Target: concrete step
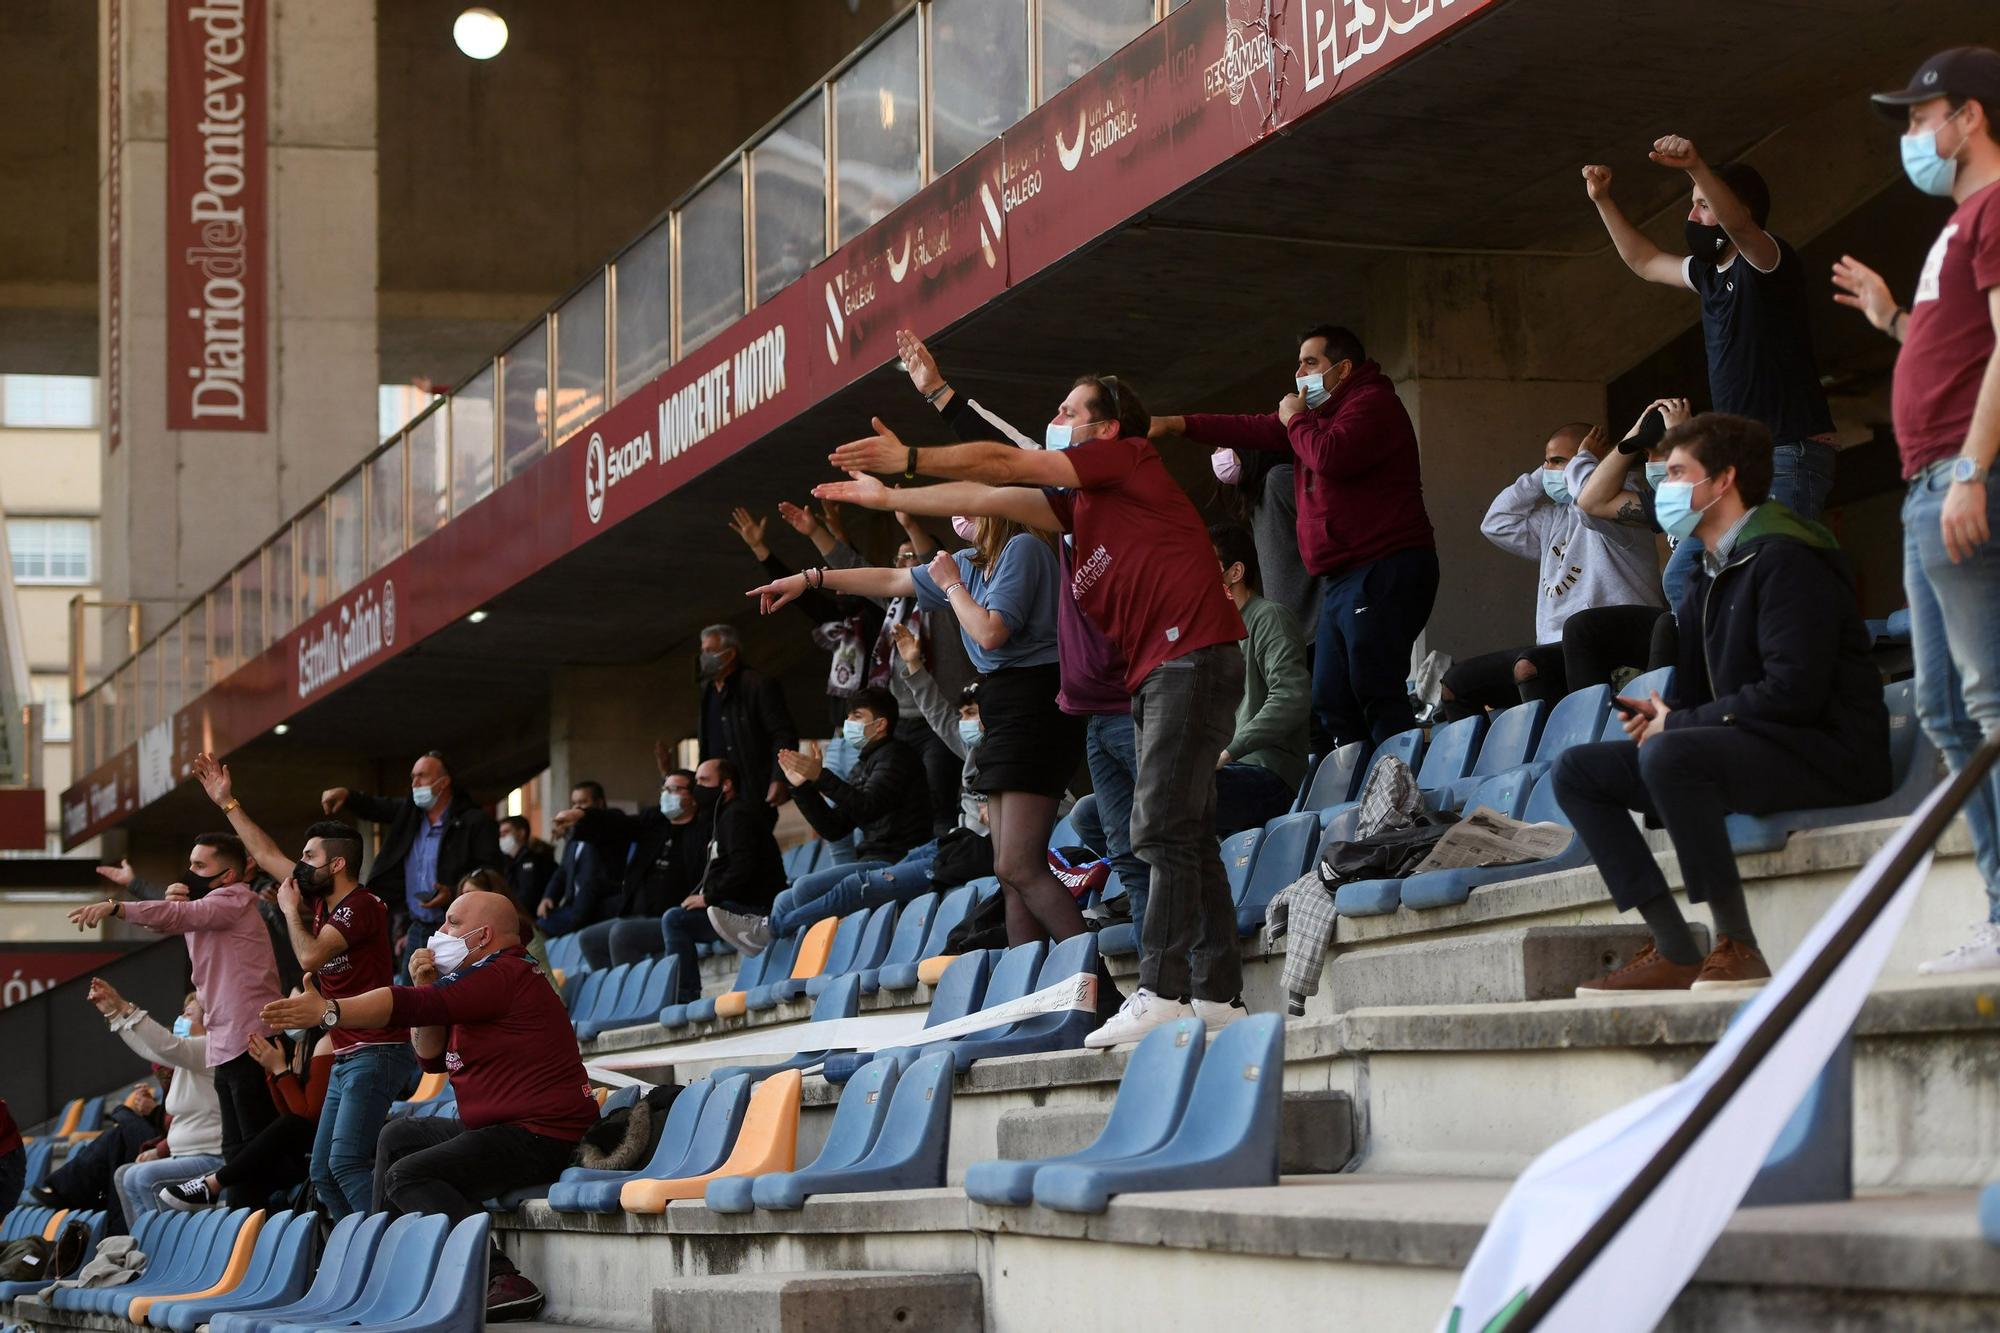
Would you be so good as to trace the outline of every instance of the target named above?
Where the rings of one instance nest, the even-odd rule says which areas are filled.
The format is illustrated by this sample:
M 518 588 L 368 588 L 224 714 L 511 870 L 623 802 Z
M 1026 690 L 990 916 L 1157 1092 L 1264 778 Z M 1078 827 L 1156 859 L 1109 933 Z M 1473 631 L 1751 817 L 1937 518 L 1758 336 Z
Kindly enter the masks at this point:
M 1343 1091 L 1289 1092 L 1283 1100 L 1280 1127 L 1280 1171 L 1285 1174 L 1324 1174 L 1343 1170 L 1355 1156 L 1353 1103 Z M 1039 1160 L 1079 1152 L 1095 1141 L 1110 1117 L 1110 1102 L 1101 1101 L 1085 1105 L 1024 1108 L 1003 1111 L 996 1125 L 997 1157 L 1012 1160 Z
M 814 1333 L 825 1328 L 850 1333 L 980 1333 L 984 1325 L 982 1288 L 978 1274 L 851 1270 L 820 1271 L 678 1278 L 658 1287 L 653 1295 L 654 1327 L 660 1333 Z
M 1627 963 L 1652 940 L 1650 930 L 1641 923 L 1566 926 L 1532 925 L 1478 931 L 1343 953 L 1334 958 L 1329 969 L 1331 998 L 1336 1012 L 1383 1006 L 1498 1003 L 1573 998 L 1577 987 Z M 1699 946 L 1708 948 L 1707 927 L 1693 925 Z

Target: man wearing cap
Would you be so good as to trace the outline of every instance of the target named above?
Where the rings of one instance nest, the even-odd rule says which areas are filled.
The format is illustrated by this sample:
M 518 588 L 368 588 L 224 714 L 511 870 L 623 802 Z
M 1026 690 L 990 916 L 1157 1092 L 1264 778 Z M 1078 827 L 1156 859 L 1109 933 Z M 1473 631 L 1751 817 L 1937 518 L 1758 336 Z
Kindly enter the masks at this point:
M 1834 476 L 1833 426 L 1810 341 L 1808 280 L 1801 260 L 1789 244 L 1767 230 L 1770 194 L 1761 174 L 1744 162 L 1712 168 L 1686 137 L 1668 134 L 1655 142 L 1648 156 L 1658 165 L 1685 172 L 1691 184 L 1690 207 L 1684 226 L 1688 256 L 1664 253 L 1628 219 L 1610 195 L 1612 171 L 1598 164 L 1582 168 L 1586 190 L 1621 258 L 1636 276 L 1656 284 L 1693 291 L 1699 299 L 1713 410 L 1762 422 L 1775 439 L 1771 496 L 1807 520 L 1820 519 Z M 1669 607 L 1678 607 L 1702 549 L 1697 540 L 1678 543 L 1663 578 Z
M 1873 98 L 1878 108 L 1905 127 L 1900 153 L 1911 184 L 1957 205 L 1928 254 L 1909 305 L 1899 305 L 1883 277 L 1848 255 L 1834 266 L 1835 300 L 1862 311 L 1873 325 L 1902 343 L 1893 379 L 1893 421 L 1908 489 L 1903 509 L 1906 590 L 1911 616 L 1919 720 L 1955 772 L 1984 741 L 2000 736 L 2000 542 L 2000 493 L 1988 478 L 2000 445 L 2000 355 L 1996 355 L 1996 330 L 2000 330 L 2000 145 L 1994 121 L 2000 114 L 2000 51 L 1964 46 L 1934 56 L 1919 69 L 1907 88 Z M 2000 768 L 1969 798 L 1965 811 L 1988 898 L 1988 914 L 1963 945 L 1919 968 L 1929 974 L 2000 968 Z

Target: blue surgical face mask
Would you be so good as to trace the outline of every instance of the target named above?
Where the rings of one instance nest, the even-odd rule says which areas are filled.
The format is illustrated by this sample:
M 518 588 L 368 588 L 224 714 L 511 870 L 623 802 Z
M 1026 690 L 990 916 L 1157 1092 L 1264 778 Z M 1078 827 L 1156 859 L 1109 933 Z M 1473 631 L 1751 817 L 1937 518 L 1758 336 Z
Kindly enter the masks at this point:
M 1324 376 L 1321 372 L 1295 377 L 1296 390 L 1303 399 L 1308 409 L 1316 408 L 1328 400 L 1331 392 L 1324 387 Z
M 1708 505 L 1697 509 L 1693 503 L 1693 490 L 1701 481 L 1665 481 L 1658 486 L 1655 501 L 1655 517 L 1663 531 L 1678 539 L 1686 539 L 1694 533 Z
M 678 792 L 663 790 L 660 795 L 659 806 L 662 814 L 670 820 L 677 820 L 683 817 L 687 810 L 686 799 Z
M 1074 441 L 1076 427 L 1061 423 L 1051 422 L 1045 428 L 1044 446 L 1047 450 L 1060 451 L 1068 449 Z
M 421 810 L 428 810 L 435 804 L 435 792 L 432 787 L 423 785 L 414 785 L 411 790 L 411 798 L 414 805 Z
M 1929 196 L 1951 197 L 1958 167 L 1956 159 L 1943 157 L 1936 147 L 1937 130 L 1905 135 L 1900 141 L 1901 156 L 1906 175 L 1914 186 Z
M 1647 461 L 1644 465 L 1644 474 L 1648 485 L 1657 490 L 1667 477 L 1667 464 L 1663 461 Z
M 184 1014 L 174 1020 L 171 1030 L 175 1037 L 185 1039 L 192 1036 L 192 1020 Z
M 849 718 L 843 722 L 842 729 L 843 739 L 857 751 L 866 745 L 866 728 L 864 723 L 857 719 Z
M 1540 473 L 1541 483 L 1547 497 L 1556 504 L 1566 504 L 1571 498 L 1564 469 L 1553 469 L 1544 467 Z
M 965 747 L 969 750 L 977 746 L 983 738 L 983 726 L 977 718 L 962 718 L 958 724 L 959 734 Z

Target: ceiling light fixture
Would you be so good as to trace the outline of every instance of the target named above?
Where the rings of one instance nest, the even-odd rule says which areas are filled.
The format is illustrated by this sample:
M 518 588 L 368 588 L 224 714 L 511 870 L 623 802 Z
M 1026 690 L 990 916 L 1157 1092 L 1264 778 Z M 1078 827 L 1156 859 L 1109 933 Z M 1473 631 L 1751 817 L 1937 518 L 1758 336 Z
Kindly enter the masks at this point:
M 492 10 L 484 7 L 472 7 L 463 11 L 454 22 L 453 31 L 454 41 L 463 54 L 473 59 L 483 61 L 496 57 L 506 46 L 509 34 L 505 20 Z
M 489 616 L 489 612 L 483 609 L 479 609 L 469 614 L 468 619 L 472 624 L 479 624 L 484 622 Z
M 289 733 L 290 729 L 289 724 L 285 723 L 278 723 L 273 729 L 273 733 L 278 736 L 283 736 Z

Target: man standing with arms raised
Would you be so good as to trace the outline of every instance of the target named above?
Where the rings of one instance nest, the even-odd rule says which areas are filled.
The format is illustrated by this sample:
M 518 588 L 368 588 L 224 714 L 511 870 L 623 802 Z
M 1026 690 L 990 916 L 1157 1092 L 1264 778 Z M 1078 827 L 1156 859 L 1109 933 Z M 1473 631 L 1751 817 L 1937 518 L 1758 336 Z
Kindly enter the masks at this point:
M 1111 375 L 1079 377 L 1045 428 L 1044 451 L 1030 451 L 995 442 L 912 449 L 876 420 L 877 435 L 840 447 L 831 459 L 855 478 L 816 489 L 820 497 L 927 515 L 991 515 L 1075 537 L 1069 593 L 1124 657 L 1137 741 L 1137 780 L 1132 817 L 1133 849 L 1152 867 L 1139 985 L 1116 1015 L 1085 1040 L 1097 1048 L 1138 1041 L 1156 1027 L 1195 1014 L 1213 1031 L 1241 1016 L 1241 971 L 1233 904 L 1214 836 L 1215 766 L 1232 732 L 1243 683 L 1243 621 L 1216 576 L 1215 556 L 1200 516 L 1146 438 L 1150 419 L 1134 392 Z M 863 471 L 963 479 L 961 484 L 890 490 Z
M 335 820 L 309 826 L 304 851 L 277 890 L 295 955 L 319 994 L 335 1000 L 391 984 L 394 974 L 387 909 L 378 897 L 362 889 L 357 878 L 363 846 L 356 830 Z M 407 1028 L 335 1026 L 331 1032 L 334 1060 L 312 1150 L 310 1175 L 321 1202 L 335 1221 L 351 1212 L 370 1212 L 375 1143 L 390 1104 L 408 1092 L 417 1078 Z M 192 772 L 258 861 L 274 874 L 283 873 L 288 861 L 283 850 L 247 813 L 233 794 L 229 769 L 205 752 L 194 759 Z M 197 1179 L 188 1187 L 206 1187 Z

